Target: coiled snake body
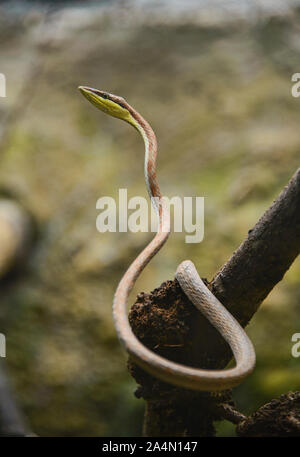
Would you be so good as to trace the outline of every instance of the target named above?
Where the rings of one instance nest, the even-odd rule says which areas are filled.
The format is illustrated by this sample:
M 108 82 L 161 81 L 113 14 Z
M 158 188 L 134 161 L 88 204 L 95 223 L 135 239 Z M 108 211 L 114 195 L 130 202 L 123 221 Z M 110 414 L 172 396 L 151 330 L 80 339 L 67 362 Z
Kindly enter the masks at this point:
M 223 370 L 205 370 L 188 367 L 168 360 L 156 354 L 141 343 L 134 334 L 128 321 L 127 312 L 128 297 L 139 275 L 154 255 L 159 251 L 166 241 L 170 232 L 170 218 L 168 209 L 161 194 L 156 175 L 157 140 L 149 123 L 121 97 L 102 91 L 80 85 L 79 89 L 86 98 L 99 109 L 112 116 L 122 119 L 134 126 L 142 136 L 145 144 L 145 178 L 148 191 L 151 201 L 159 217 L 159 227 L 155 237 L 138 256 L 130 266 L 122 278 L 115 293 L 113 305 L 113 314 L 116 331 L 121 342 L 134 361 L 152 375 L 171 384 L 191 389 L 208 391 L 228 389 L 239 384 L 253 370 L 255 363 L 255 352 L 251 342 L 241 326 L 203 283 L 191 261 L 183 261 L 176 270 L 176 277 L 182 289 L 190 300 L 206 317 L 225 339 L 230 346 L 236 361 L 236 367 Z

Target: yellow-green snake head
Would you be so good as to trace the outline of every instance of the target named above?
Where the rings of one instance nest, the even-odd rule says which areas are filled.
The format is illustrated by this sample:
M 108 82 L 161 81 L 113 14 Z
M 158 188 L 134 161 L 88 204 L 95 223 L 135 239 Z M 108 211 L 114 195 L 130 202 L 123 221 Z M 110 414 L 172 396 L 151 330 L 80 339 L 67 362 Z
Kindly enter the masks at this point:
M 131 124 L 136 128 L 136 122 L 132 115 L 130 111 L 130 107 L 127 103 L 124 98 L 111 94 L 107 92 L 84 86 L 80 86 L 78 88 L 85 98 L 91 102 L 92 104 L 105 113 L 117 118 L 121 119 Z

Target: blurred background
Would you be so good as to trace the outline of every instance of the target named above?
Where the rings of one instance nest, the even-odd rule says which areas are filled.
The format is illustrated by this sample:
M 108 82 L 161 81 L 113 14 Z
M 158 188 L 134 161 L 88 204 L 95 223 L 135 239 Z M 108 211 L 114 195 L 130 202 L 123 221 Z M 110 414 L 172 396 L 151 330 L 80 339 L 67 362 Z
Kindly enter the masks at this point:
M 149 233 L 99 233 L 96 229 L 96 201 L 103 196 L 118 197 L 118 188 L 128 188 L 128 197 L 146 194 L 143 178 L 143 144 L 134 129 L 97 111 L 77 91 L 77 85 L 87 85 L 122 95 L 152 124 L 159 141 L 158 173 L 163 195 L 205 196 L 205 240 L 198 245 L 184 243 L 184 234 L 173 234 L 162 251 L 145 270 L 132 295 L 132 303 L 140 290 L 150 291 L 167 279 L 173 279 L 177 264 L 187 258 L 193 259 L 203 277 L 211 278 L 238 246 L 298 167 L 300 146 L 299 123 L 300 100 L 291 96 L 291 75 L 300 70 L 300 1 L 181 1 L 130 0 L 124 1 L 8 1 L 0 4 L 0 72 L 6 75 L 8 97 L 0 99 L 1 131 L 0 197 L 16 199 L 31 214 L 35 227 L 35 239 L 25 265 L 3 278 L 1 284 L 0 330 L 7 337 L 7 369 L 18 400 L 35 433 L 46 436 L 137 436 L 141 434 L 144 402 L 134 397 L 135 383 L 126 370 L 126 356 L 121 350 L 113 327 L 111 309 L 113 293 L 125 269 L 151 237 Z M 268 297 L 247 329 L 257 350 L 257 366 L 254 374 L 233 393 L 239 408 L 246 415 L 278 395 L 300 388 L 300 361 L 291 356 L 291 336 L 300 330 L 299 259 Z M 225 422 L 218 425 L 218 435 L 232 435 L 232 427 Z

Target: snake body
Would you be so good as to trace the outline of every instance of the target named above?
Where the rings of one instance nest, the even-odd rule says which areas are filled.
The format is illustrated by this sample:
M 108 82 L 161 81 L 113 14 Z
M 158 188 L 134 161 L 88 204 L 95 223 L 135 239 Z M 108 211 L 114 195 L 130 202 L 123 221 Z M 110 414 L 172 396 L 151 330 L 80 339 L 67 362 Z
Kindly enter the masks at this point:
M 244 330 L 236 320 L 211 292 L 198 275 L 195 267 L 191 261 L 183 261 L 176 270 L 176 278 L 185 294 L 198 310 L 202 312 L 211 323 L 220 333 L 230 346 L 236 361 L 236 367 L 223 370 L 207 370 L 189 367 L 171 361 L 158 355 L 142 344 L 134 334 L 129 323 L 127 313 L 127 307 L 129 295 L 137 279 L 147 264 L 166 242 L 170 233 L 170 217 L 168 209 L 161 194 L 156 175 L 157 139 L 149 123 L 121 97 L 102 91 L 80 85 L 79 89 L 86 98 L 99 109 L 112 116 L 122 119 L 134 126 L 142 136 L 145 144 L 145 181 L 151 201 L 159 217 L 158 231 L 153 239 L 132 263 L 122 278 L 115 293 L 113 304 L 113 314 L 116 331 L 121 342 L 134 361 L 152 375 L 168 383 L 189 389 L 205 391 L 224 390 L 237 385 L 251 373 L 255 364 L 255 352 L 252 344 Z

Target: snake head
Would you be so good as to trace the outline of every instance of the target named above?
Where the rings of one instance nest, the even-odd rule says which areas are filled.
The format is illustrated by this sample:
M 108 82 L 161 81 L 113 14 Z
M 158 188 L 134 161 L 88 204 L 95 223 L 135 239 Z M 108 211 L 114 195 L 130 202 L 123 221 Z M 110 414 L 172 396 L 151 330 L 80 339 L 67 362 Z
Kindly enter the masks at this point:
M 78 89 L 83 94 L 86 99 L 99 109 L 105 113 L 128 122 L 132 124 L 132 116 L 129 110 L 129 106 L 124 98 L 107 92 L 92 88 L 84 86 L 79 86 Z

